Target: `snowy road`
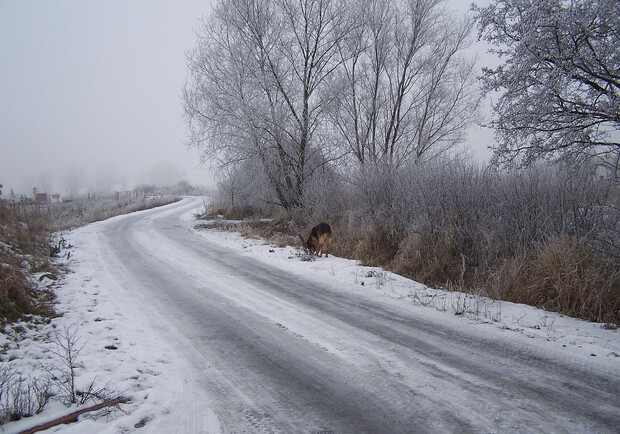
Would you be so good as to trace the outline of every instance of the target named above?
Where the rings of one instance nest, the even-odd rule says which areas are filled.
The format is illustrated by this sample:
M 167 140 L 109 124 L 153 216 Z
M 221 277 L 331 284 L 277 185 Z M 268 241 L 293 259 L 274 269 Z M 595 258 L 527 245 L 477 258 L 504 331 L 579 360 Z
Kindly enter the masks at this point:
M 453 321 L 442 321 L 443 315 L 420 315 L 407 304 L 343 291 L 324 274 L 314 275 L 311 263 L 298 263 L 295 270 L 306 266 L 306 276 L 269 263 L 269 257 L 259 260 L 242 255 L 239 251 L 197 235 L 186 216 L 201 206 L 197 199 L 185 199 L 178 204 L 102 223 L 97 232 L 99 253 L 107 273 L 112 274 L 124 292 L 139 304 L 155 328 L 190 365 L 188 390 L 199 389 L 208 399 L 185 412 L 183 427 L 207 428 L 199 423 L 211 409 L 225 432 L 616 432 L 620 424 L 620 373 L 555 352 L 549 353 L 523 339 L 510 339 Z M 319 261 L 334 261 L 338 268 L 338 257 Z

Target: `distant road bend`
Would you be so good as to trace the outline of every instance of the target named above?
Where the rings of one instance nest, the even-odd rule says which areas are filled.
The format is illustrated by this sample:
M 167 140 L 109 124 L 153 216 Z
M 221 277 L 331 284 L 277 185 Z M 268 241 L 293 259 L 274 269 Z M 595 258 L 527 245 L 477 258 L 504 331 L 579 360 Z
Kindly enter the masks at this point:
M 191 231 L 182 216 L 200 207 L 200 199 L 185 198 L 177 204 L 109 221 L 100 227 L 99 242 L 105 266 L 118 273 L 120 282 L 127 282 L 162 329 L 169 330 L 171 343 L 195 369 L 196 386 L 204 389 L 224 432 L 332 432 L 337 433 L 460 432 L 620 432 L 620 372 L 601 372 L 567 357 L 551 359 L 545 354 L 524 344 L 463 329 L 417 317 L 404 303 L 397 305 L 341 291 L 327 280 L 304 279 L 211 242 Z

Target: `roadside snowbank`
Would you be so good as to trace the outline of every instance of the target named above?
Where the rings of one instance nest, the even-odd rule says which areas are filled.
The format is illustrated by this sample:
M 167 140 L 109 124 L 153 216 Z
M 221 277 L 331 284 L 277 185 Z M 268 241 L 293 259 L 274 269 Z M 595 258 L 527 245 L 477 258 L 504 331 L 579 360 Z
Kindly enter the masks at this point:
M 591 363 L 612 369 L 620 369 L 620 330 L 607 330 L 605 324 L 587 322 L 526 305 L 494 300 L 484 297 L 430 288 L 419 283 L 376 267 L 364 267 L 357 261 L 334 257 L 313 258 L 309 261 L 300 251 L 290 247 L 280 248 L 259 240 L 242 238 L 241 234 L 200 229 L 195 231 L 210 242 L 224 245 L 238 252 L 308 279 L 314 279 L 318 282 L 324 281 L 337 282 L 343 291 L 390 300 L 397 307 L 415 310 L 417 314 L 435 319 L 439 317 L 447 323 L 453 323 L 455 327 L 479 327 L 481 332 L 530 341 L 529 345 L 538 345 L 549 351 L 556 351 L 563 357 L 581 357 L 585 363 Z
M 197 405 L 204 406 L 208 397 L 201 391 L 193 388 L 186 362 L 172 351 L 162 332 L 140 306 L 140 299 L 125 291 L 121 282 L 116 282 L 113 270 L 106 270 L 99 258 L 101 254 L 97 240 L 97 233 L 100 227 L 115 219 L 122 219 L 128 216 L 120 216 L 106 221 L 94 223 L 67 233 L 65 237 L 72 247 L 70 258 L 65 265 L 71 270 L 54 289 L 57 295 L 56 311 L 63 316 L 39 324 L 21 323 L 12 328 L 20 331 L 0 336 L 0 346 L 6 349 L 2 361 L 3 368 L 10 368 L 26 377 L 41 377 L 45 375 L 45 367 L 62 365 L 63 361 L 53 353 L 58 350 L 57 341 L 66 342 L 66 331 L 76 335 L 76 349 L 82 348 L 76 358 L 76 390 L 88 390 L 91 384 L 107 397 L 122 396 L 131 402 L 100 412 L 81 416 L 78 423 L 52 428 L 46 432 L 80 433 L 89 432 L 106 433 L 129 432 L 146 425 L 155 432 L 195 432 L 194 426 L 184 424 L 186 413 L 191 412 Z M 76 411 L 77 406 L 66 407 L 57 402 L 50 402 L 41 414 L 4 425 L 0 432 L 17 433 Z M 220 432 L 216 415 L 210 415 L 209 421 L 195 421 L 200 427 L 210 426 L 209 432 Z

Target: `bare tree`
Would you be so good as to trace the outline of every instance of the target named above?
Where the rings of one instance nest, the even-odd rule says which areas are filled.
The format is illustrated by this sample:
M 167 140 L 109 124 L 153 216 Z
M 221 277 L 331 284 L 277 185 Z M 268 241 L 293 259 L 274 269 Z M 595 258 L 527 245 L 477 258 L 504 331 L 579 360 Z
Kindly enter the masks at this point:
M 495 0 L 487 7 L 472 6 L 477 15 L 479 37 L 498 47 L 495 51 L 505 62 L 496 69 L 485 69 L 483 78 L 487 92 L 502 92 L 494 108 L 495 116 L 490 125 L 495 129 L 499 144 L 495 149 L 495 160 L 500 163 L 515 162 L 529 164 L 540 158 L 561 158 L 572 163 L 592 159 L 609 164 L 617 178 L 620 150 L 618 132 L 620 125 L 620 3 L 616 0 Z
M 189 55 L 190 77 L 184 91 L 185 111 L 191 135 L 190 144 L 200 149 L 204 156 L 215 157 L 221 165 L 234 164 L 250 159 L 259 159 L 281 207 L 291 208 L 299 205 L 306 180 L 327 160 L 328 148 L 319 138 L 323 117 L 328 104 L 329 93 L 320 92 L 341 62 L 336 50 L 338 40 L 349 31 L 345 13 L 345 2 L 334 0 L 221 0 L 216 6 L 210 19 L 204 22 L 198 36 L 198 45 Z
M 273 198 L 267 182 L 258 161 L 247 161 L 236 165 L 229 165 L 223 166 L 219 172 L 219 178 L 217 186 L 218 194 L 216 198 L 216 205 L 228 208 L 234 212 L 238 212 L 251 209 L 265 209 L 265 205 L 273 202 Z
M 407 161 L 416 161 L 441 154 L 462 140 L 465 129 L 475 117 L 478 98 L 474 84 L 473 61 L 463 56 L 473 24 L 467 20 L 457 20 L 441 7 L 443 0 L 413 0 L 395 1 L 361 1 L 361 8 L 353 12 L 361 26 L 356 28 L 349 38 L 340 39 L 339 51 L 343 64 L 337 88 L 339 105 L 333 112 L 332 120 L 340 139 L 360 164 L 379 161 L 397 166 Z

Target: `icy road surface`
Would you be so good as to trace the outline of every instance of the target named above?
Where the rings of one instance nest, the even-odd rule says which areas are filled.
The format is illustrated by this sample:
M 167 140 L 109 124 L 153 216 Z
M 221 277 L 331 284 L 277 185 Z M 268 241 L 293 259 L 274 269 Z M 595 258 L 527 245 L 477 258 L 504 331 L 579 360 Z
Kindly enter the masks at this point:
M 157 335 L 170 343 L 174 356 L 187 360 L 186 384 L 178 386 L 188 394 L 201 397 L 182 417 L 194 420 L 178 421 L 180 431 L 219 429 L 224 432 L 392 432 L 616 432 L 620 426 L 620 372 L 606 364 L 588 364 L 588 360 L 533 344 L 515 334 L 490 333 L 459 318 L 445 322 L 446 315 L 430 309 L 423 315 L 406 303 L 344 290 L 324 273 L 317 278 L 310 263 L 291 258 L 295 271 L 269 264 L 269 253 L 261 261 L 198 234 L 187 216 L 202 206 L 199 199 L 185 199 L 178 204 L 105 222 L 97 228 L 97 243 L 101 261 L 127 297 L 137 303 Z M 340 259 L 329 257 L 317 261 L 333 261 L 338 268 Z

